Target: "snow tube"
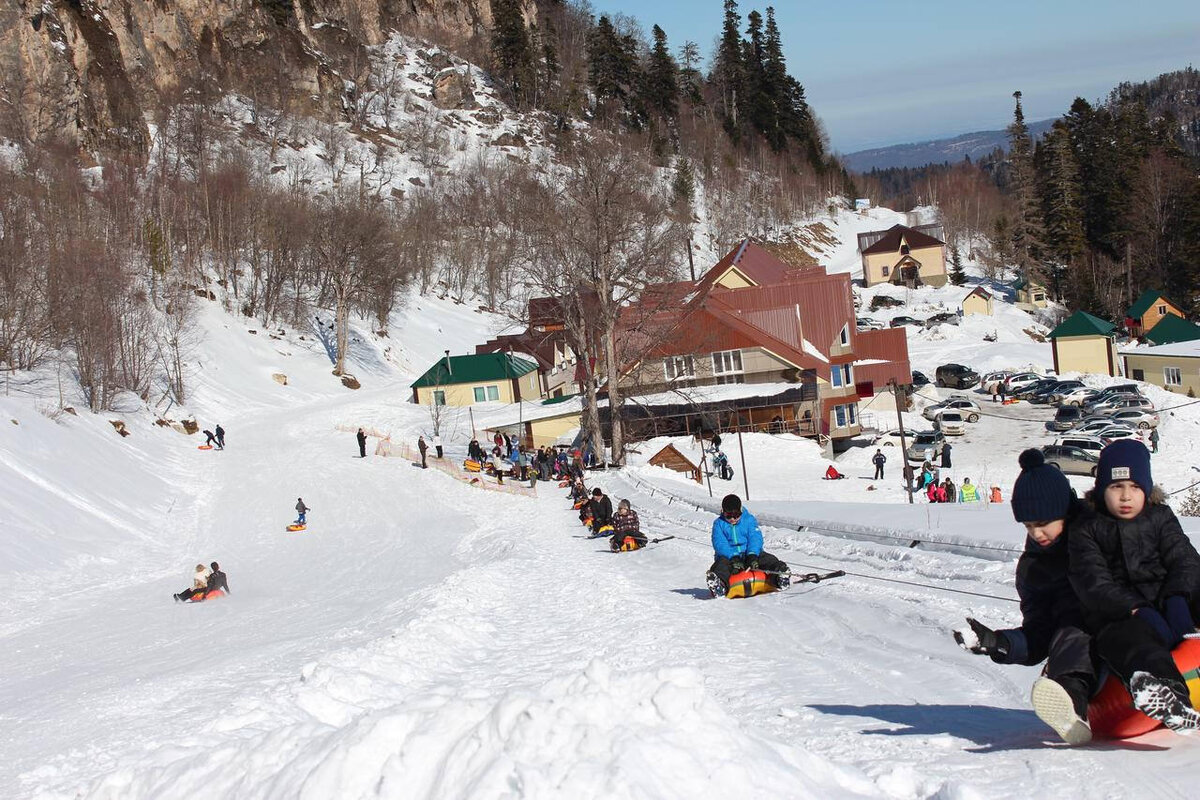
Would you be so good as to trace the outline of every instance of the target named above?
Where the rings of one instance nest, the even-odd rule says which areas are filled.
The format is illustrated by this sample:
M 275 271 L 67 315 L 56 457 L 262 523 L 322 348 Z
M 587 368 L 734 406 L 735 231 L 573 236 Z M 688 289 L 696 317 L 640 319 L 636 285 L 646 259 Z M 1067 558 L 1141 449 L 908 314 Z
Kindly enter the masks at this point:
M 193 603 L 197 603 L 225 596 L 225 592 L 219 589 L 217 589 L 203 594 L 196 594 L 189 598 L 188 602 Z
M 1110 675 L 1098 694 L 1089 703 L 1088 720 L 1094 736 L 1101 738 L 1124 739 L 1138 736 L 1154 729 L 1160 724 L 1134 708 L 1131 697 L 1121 680 L 1114 675 Z M 1172 651 L 1174 661 L 1187 683 L 1193 707 L 1200 707 L 1200 639 L 1187 639 Z
M 778 588 L 767 573 L 761 570 L 745 570 L 731 576 L 726 594 L 726 598 L 742 598 L 775 591 Z
M 214 446 L 210 445 L 201 445 L 197 447 L 197 449 L 202 450 L 212 450 Z
M 615 531 L 611 524 L 605 524 L 600 526 L 597 530 L 593 531 L 592 535 L 597 537 L 611 534 Z M 589 519 L 588 521 L 590 526 L 591 519 Z
M 643 543 L 633 535 L 625 535 L 619 543 L 614 539 L 612 546 L 613 552 L 625 552 L 634 551 L 643 547 Z
M 587 504 L 588 500 L 586 498 L 573 502 L 573 509 L 578 510 L 583 508 Z
M 464 462 L 464 468 L 467 472 L 478 473 L 482 471 L 482 464 L 478 461 L 471 459 L 466 459 Z
M 293 523 L 287 526 L 286 530 L 290 532 L 295 532 L 302 531 L 306 530 L 306 524 Z

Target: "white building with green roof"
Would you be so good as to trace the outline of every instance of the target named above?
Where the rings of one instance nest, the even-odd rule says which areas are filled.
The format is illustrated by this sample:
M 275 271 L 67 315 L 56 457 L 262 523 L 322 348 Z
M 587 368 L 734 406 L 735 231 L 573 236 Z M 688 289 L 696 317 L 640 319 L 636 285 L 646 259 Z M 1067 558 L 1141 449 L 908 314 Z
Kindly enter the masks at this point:
M 446 355 L 433 364 L 424 374 L 411 384 L 413 402 L 423 405 L 436 404 L 462 407 L 487 402 L 511 403 L 523 400 L 536 400 L 544 396 L 536 362 L 506 353 L 501 352 L 456 356 Z

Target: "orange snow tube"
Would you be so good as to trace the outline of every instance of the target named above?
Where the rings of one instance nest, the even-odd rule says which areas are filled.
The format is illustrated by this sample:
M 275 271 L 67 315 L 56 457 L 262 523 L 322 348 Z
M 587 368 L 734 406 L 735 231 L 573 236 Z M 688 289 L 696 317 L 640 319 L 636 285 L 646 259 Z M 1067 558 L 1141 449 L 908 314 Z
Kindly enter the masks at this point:
M 297 532 L 306 530 L 306 524 L 293 523 L 288 525 L 286 529 L 290 532 Z
M 742 598 L 776 591 L 778 587 L 770 580 L 770 576 L 762 570 L 745 570 L 731 576 L 726 596 L 728 598 Z
M 626 535 L 621 541 L 618 547 L 613 549 L 622 552 L 635 551 L 643 546 L 637 538 L 631 535 Z
M 215 589 L 205 594 L 197 594 L 189 598 L 189 602 L 196 603 L 225 596 L 225 592 L 219 589 Z
M 197 447 L 197 449 L 202 450 L 212 450 L 214 446 L 210 445 L 201 445 Z
M 482 464 L 478 461 L 471 459 L 466 459 L 464 462 L 464 468 L 467 472 L 478 473 L 482 471 Z
M 1088 721 L 1095 737 L 1121 739 L 1135 737 L 1153 730 L 1160 724 L 1134 708 L 1131 697 L 1123 683 L 1114 675 L 1110 675 L 1098 694 L 1089 702 Z M 1200 708 L 1200 639 L 1187 639 L 1175 648 L 1172 653 L 1175 663 L 1185 680 L 1189 690 L 1193 707 Z

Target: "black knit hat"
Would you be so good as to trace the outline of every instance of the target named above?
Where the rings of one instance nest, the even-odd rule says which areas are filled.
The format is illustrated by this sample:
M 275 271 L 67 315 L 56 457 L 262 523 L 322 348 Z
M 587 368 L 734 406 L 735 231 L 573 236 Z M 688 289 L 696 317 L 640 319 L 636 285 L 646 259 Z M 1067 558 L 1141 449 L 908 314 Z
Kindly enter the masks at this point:
M 1022 470 L 1012 489 L 1011 504 L 1014 517 L 1018 522 L 1043 522 L 1065 519 L 1069 510 L 1073 492 L 1068 479 L 1058 468 L 1045 464 L 1043 452 L 1036 449 L 1027 449 L 1018 457 Z
M 1110 483 L 1120 480 L 1131 480 L 1139 486 L 1148 497 L 1152 493 L 1153 485 L 1149 451 L 1141 442 L 1131 438 L 1114 441 L 1101 451 L 1096 476 L 1095 490 L 1102 493 Z
M 593 489 L 592 494 L 594 496 L 602 496 L 603 494 L 602 490 L 598 487 Z
M 742 503 L 739 497 L 734 494 L 729 494 L 724 497 L 722 501 L 722 512 L 726 514 L 731 514 L 740 513 L 742 509 Z

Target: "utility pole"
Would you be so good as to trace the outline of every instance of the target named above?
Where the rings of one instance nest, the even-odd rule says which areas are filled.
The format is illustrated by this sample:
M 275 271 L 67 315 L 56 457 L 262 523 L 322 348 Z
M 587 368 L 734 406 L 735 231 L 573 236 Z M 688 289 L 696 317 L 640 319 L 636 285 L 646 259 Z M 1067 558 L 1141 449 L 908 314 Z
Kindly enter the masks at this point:
M 744 488 L 747 502 L 750 500 L 748 485 L 748 478 L 743 444 L 741 427 L 739 423 L 738 430 L 739 451 L 741 458 L 744 483 Z
M 913 492 L 912 481 L 907 474 L 908 468 L 907 447 L 905 431 L 901 411 L 901 398 L 903 394 L 894 378 L 888 381 L 892 389 L 896 410 L 901 442 L 902 470 L 902 476 L 905 480 L 909 504 L 913 504 Z

